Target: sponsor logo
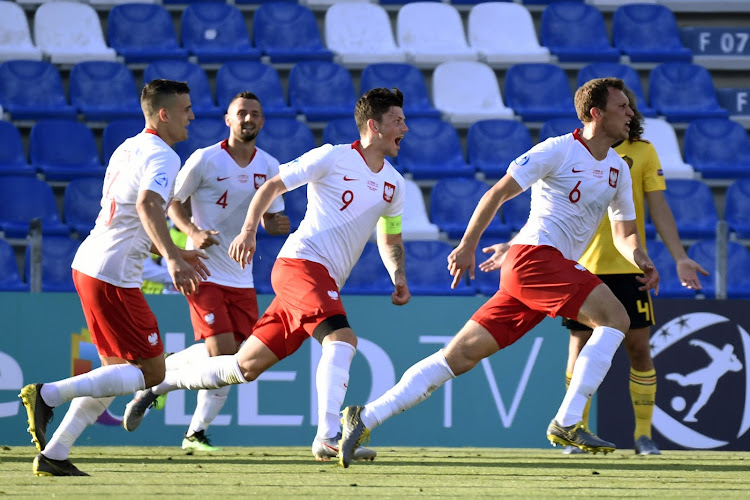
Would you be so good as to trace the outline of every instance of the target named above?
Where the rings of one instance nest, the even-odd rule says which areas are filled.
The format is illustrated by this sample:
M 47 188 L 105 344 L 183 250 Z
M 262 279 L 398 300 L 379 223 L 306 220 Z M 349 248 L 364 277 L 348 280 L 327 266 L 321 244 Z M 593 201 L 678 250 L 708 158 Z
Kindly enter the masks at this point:
M 154 178 L 154 181 L 160 186 L 165 187 L 168 183 L 168 179 L 166 174 L 164 173 L 157 173 Z
M 619 170 L 613 167 L 610 167 L 609 178 L 609 185 L 614 188 L 616 188 L 619 175 Z
M 386 202 L 391 203 L 395 192 L 395 185 L 394 185 L 387 182 L 384 183 L 383 198 Z
M 158 333 L 154 332 L 147 336 L 147 339 L 150 344 L 150 345 L 155 346 L 159 343 L 159 338 Z
M 600 179 L 603 177 L 604 173 L 602 170 L 596 169 L 593 172 L 594 177 Z
M 369 190 L 373 191 L 377 191 L 377 190 L 379 186 L 375 181 L 367 181 L 367 186 Z
M 575 173 L 580 173 L 585 171 L 585 169 L 582 169 L 578 170 L 574 168 L 572 168 L 572 172 Z
M 217 181 L 219 181 L 219 182 L 230 178 L 230 176 L 225 177 L 217 176 Z
M 209 313 L 204 316 L 204 322 L 205 320 L 206 324 L 211 325 L 214 323 L 215 319 L 215 315 L 213 313 Z
M 266 175 L 264 174 L 256 174 L 258 173 L 254 174 L 254 185 L 256 190 L 260 188 L 266 181 Z
M 622 158 L 626 163 L 631 170 L 633 166 L 633 160 L 629 157 L 627 155 L 623 155 Z
M 657 175 L 659 176 L 663 176 L 664 174 L 663 175 L 663 171 L 661 168 L 657 170 Z
M 333 290 L 330 290 L 327 292 L 329 297 L 333 300 L 338 300 L 339 298 L 339 294 L 337 291 Z
M 359 179 L 353 178 L 351 178 L 345 175 L 343 178 L 344 181 L 355 181 Z
M 514 163 L 520 166 L 522 166 L 529 162 L 530 156 L 528 153 L 517 157 L 514 161 Z
M 238 181 L 243 184 L 247 183 L 249 180 L 249 176 L 246 174 L 239 174 L 237 177 Z

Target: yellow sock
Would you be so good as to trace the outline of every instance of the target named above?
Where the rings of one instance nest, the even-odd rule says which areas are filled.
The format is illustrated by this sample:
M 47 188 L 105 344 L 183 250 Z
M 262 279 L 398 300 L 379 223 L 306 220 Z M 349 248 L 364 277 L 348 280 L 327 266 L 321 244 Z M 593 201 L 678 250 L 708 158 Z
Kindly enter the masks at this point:
M 644 435 L 651 439 L 651 434 L 653 411 L 655 400 L 657 381 L 656 373 L 654 369 L 644 372 L 640 372 L 631 368 L 630 375 L 629 387 L 634 410 L 635 424 L 634 438 L 637 440 L 639 437 Z
M 583 412 L 582 421 L 586 428 L 589 428 L 589 417 L 591 402 L 591 398 L 587 402 Z M 573 374 L 566 371 L 566 391 L 570 384 Z

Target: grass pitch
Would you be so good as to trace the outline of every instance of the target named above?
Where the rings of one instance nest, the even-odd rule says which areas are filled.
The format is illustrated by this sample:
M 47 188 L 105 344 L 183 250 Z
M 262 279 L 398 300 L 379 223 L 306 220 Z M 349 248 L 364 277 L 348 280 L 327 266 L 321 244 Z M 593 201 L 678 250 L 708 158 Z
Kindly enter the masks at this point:
M 278 498 L 487 498 L 621 498 L 750 498 L 750 452 L 666 451 L 660 456 L 636 457 L 631 450 L 619 450 L 609 455 L 562 456 L 560 449 L 435 448 L 376 448 L 379 454 L 375 462 L 355 462 L 346 470 L 334 462 L 315 462 L 308 447 L 228 447 L 219 452 L 190 455 L 177 447 L 75 447 L 71 456 L 73 463 L 93 477 L 71 478 L 34 477 L 31 471 L 31 463 L 36 453 L 34 447 L 0 447 L 0 497 L 67 498 L 177 498 L 200 497 L 204 499 L 241 497 Z

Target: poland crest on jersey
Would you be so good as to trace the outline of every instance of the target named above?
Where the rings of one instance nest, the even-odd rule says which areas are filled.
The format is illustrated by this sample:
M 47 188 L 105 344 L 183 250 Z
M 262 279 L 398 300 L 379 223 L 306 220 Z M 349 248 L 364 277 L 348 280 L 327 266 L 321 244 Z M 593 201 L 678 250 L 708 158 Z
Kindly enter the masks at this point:
M 392 202 L 395 191 L 395 187 L 394 185 L 387 182 L 384 183 L 383 198 L 386 202 L 390 203 Z
M 609 184 L 611 187 L 616 188 L 619 175 L 619 170 L 613 167 L 610 167 L 609 180 Z
M 256 173 L 255 175 L 254 173 L 254 183 L 256 190 L 258 189 L 265 183 L 266 179 L 266 175 L 264 174 L 260 174 Z

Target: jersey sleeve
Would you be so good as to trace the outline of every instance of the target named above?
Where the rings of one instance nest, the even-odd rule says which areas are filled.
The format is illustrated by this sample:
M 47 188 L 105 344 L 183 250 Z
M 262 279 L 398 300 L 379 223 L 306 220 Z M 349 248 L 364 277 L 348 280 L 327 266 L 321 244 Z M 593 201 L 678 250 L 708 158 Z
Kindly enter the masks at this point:
M 513 161 L 508 168 L 508 172 L 524 191 L 536 182 L 554 172 L 561 164 L 564 159 L 564 150 L 561 146 L 563 141 L 566 136 L 560 137 L 553 137 L 535 146 L 526 153 L 520 156 Z
M 296 159 L 288 163 L 279 166 L 279 172 L 281 180 L 289 191 L 293 190 L 301 186 L 320 179 L 327 173 L 329 167 L 331 166 L 328 160 L 329 153 L 333 150 L 334 146 L 327 144 L 309 151 Z
M 632 180 L 628 164 L 618 156 L 620 170 L 620 174 L 618 178 L 616 192 L 608 208 L 609 219 L 613 221 L 621 221 L 636 220 L 636 215 L 633 201 L 632 184 Z
M 146 162 L 143 175 L 140 180 L 139 187 L 139 191 L 148 190 L 155 192 L 161 196 L 165 201 L 169 201 L 175 179 L 180 167 L 180 162 L 177 154 L 171 151 L 158 151 L 151 155 Z
M 402 215 L 403 209 L 405 202 L 405 192 L 406 188 L 405 186 L 405 182 L 402 177 L 397 184 L 393 199 L 385 213 L 383 215 L 387 217 L 394 217 Z
M 644 157 L 643 184 L 643 188 L 644 192 L 658 191 L 662 191 L 666 189 L 666 185 L 661 166 L 656 150 L 652 144 L 644 141 L 643 153 Z
M 278 160 L 270 155 L 266 155 L 268 167 L 268 179 L 272 178 L 279 174 L 279 164 Z M 284 203 L 283 196 L 280 195 L 273 200 L 267 212 L 270 213 L 275 213 L 283 211 L 285 207 Z
M 175 185 L 174 199 L 184 202 L 196 192 L 201 183 L 202 177 L 201 172 L 201 168 L 203 156 L 201 150 L 197 150 L 187 159 L 184 165 L 177 174 Z

